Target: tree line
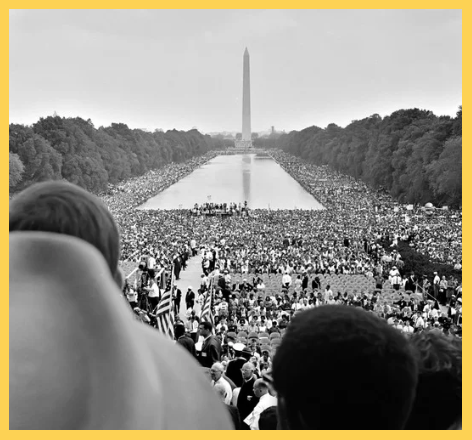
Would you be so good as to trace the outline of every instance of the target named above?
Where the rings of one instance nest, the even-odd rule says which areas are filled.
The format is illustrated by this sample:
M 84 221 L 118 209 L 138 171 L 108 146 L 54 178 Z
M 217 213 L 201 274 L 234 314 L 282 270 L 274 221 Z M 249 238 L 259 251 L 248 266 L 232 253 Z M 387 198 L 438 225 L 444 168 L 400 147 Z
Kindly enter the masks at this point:
M 225 140 L 213 138 L 202 134 L 195 129 L 188 131 L 180 131 L 174 130 L 149 132 L 138 129 L 130 129 L 127 125 L 120 123 L 113 123 L 108 127 L 95 128 L 92 122 L 79 118 L 65 118 L 57 116 L 49 116 L 40 120 L 31 126 L 9 124 L 10 176 L 10 191 L 15 192 L 39 181 L 65 179 L 90 191 L 96 193 L 106 190 L 108 184 L 116 184 L 129 178 L 141 175 L 152 169 L 158 169 L 172 162 L 181 162 L 196 156 L 200 156 L 213 149 L 225 149 Z
M 395 198 L 402 203 L 429 203 L 458 207 L 462 205 L 462 106 L 460 106 L 454 119 L 448 116 L 435 116 L 431 111 L 415 109 L 399 110 L 383 118 L 376 114 L 361 120 L 354 121 L 344 128 L 331 124 L 324 129 L 314 126 L 298 131 L 255 139 L 255 147 L 278 148 L 318 165 L 328 165 L 338 171 L 364 181 L 372 186 L 384 188 Z

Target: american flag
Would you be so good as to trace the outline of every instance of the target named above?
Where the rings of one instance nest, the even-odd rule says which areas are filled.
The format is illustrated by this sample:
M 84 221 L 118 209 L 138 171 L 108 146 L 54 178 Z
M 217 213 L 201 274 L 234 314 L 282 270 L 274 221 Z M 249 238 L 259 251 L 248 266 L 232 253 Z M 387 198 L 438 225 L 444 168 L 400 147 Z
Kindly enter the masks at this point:
M 172 267 L 171 283 L 170 289 L 166 290 L 163 295 L 158 305 L 156 315 L 157 325 L 157 329 L 163 333 L 167 335 L 174 341 L 174 327 L 173 304 L 174 276 L 174 271 Z
M 212 289 L 210 288 L 207 292 L 204 302 L 200 317 L 200 322 L 205 321 L 207 321 L 214 325 L 214 320 L 212 310 Z

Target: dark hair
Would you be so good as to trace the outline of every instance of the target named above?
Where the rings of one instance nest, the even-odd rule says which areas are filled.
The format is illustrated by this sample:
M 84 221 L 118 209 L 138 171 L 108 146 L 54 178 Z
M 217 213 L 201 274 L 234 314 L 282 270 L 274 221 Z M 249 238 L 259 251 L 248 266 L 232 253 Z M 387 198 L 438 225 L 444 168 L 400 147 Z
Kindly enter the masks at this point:
M 84 240 L 96 247 L 103 255 L 113 275 L 117 271 L 120 251 L 119 231 L 111 213 L 107 208 L 98 198 L 79 187 L 70 183 L 62 181 L 49 181 L 32 185 L 20 193 L 11 200 L 9 210 L 9 231 L 39 231 L 57 233 L 73 236 Z
M 202 321 L 200 324 L 205 330 L 212 331 L 213 327 L 212 323 L 208 321 Z
M 402 429 L 406 422 L 414 399 L 417 380 L 417 366 L 413 352 L 406 338 L 398 331 L 376 316 L 361 309 L 340 305 L 327 305 L 298 313 L 292 321 L 276 353 L 273 363 L 274 386 L 283 402 L 281 406 L 287 429 Z M 300 377 L 307 377 L 306 386 L 300 387 Z
M 277 406 L 271 406 L 262 411 L 260 415 L 259 422 L 259 430 L 276 430 L 278 422 L 277 413 Z
M 184 325 L 179 323 L 175 325 L 175 339 L 177 339 L 185 334 L 185 327 Z
M 450 428 L 453 424 L 461 419 L 462 409 L 462 345 L 460 339 L 446 336 L 439 330 L 433 329 L 411 335 L 410 341 L 416 353 L 419 365 L 419 371 L 415 402 L 405 429 L 438 430 L 445 430 Z

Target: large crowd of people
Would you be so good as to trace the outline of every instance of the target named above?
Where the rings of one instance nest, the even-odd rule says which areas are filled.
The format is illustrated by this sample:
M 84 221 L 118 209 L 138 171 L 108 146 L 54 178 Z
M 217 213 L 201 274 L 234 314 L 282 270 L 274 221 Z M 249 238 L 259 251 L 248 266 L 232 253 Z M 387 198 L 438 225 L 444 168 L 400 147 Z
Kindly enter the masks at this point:
M 122 282 L 116 254 L 93 243 L 94 230 L 86 230 L 82 237 L 71 225 L 70 230 L 39 229 L 77 236 L 94 244 L 106 258 L 113 277 L 131 306 L 152 317 L 173 273 L 178 286 L 179 275 L 191 258 L 198 259 L 202 272 L 200 285 L 185 292 L 186 311 L 179 310 L 183 295 L 180 288 L 174 289 L 175 342 L 183 347 L 207 373 L 209 382 L 227 410 L 235 427 L 241 429 L 355 429 L 365 425 L 360 410 L 370 411 L 370 429 L 398 429 L 410 425 L 427 430 L 429 425 L 419 417 L 425 403 L 418 404 L 418 420 L 407 417 L 417 404 L 414 400 L 415 391 L 421 384 L 422 367 L 416 356 L 425 340 L 433 347 L 437 340 L 437 358 L 443 362 L 441 350 L 447 351 L 456 367 L 451 383 L 458 387 L 459 342 L 462 335 L 462 284 L 453 276 L 446 279 L 442 273 L 420 274 L 403 272 L 404 261 L 395 244 L 402 240 L 432 260 L 453 265 L 459 275 L 462 269 L 461 212 L 442 210 L 428 213 L 417 207 L 398 205 L 388 194 L 326 168 L 313 166 L 279 151 L 272 151 L 271 156 L 327 209 L 316 211 L 290 210 L 251 210 L 251 216 L 195 216 L 190 212 L 137 209 L 141 204 L 215 156 L 216 151 L 182 164 L 175 164 L 122 184 L 119 189 L 100 197 L 110 212 L 99 216 L 114 219 L 119 228 L 121 269 L 134 275 Z M 320 410 L 326 400 L 312 400 L 315 389 L 299 387 L 296 378 L 310 380 L 310 373 L 328 380 L 319 397 L 337 399 Z M 378 387 L 366 396 L 355 387 L 340 410 L 344 417 L 334 416 L 341 391 L 357 379 L 365 386 L 375 381 Z M 393 403 L 386 417 L 376 410 L 387 382 L 398 408 Z M 196 313 L 196 303 L 202 306 L 207 295 L 211 295 L 212 321 Z M 379 345 L 391 342 L 389 355 L 379 355 L 385 350 L 370 350 L 368 335 L 379 337 Z M 460 421 L 455 400 L 454 411 L 441 427 L 445 429 Z M 316 362 L 308 352 L 311 347 L 332 362 L 325 365 Z M 343 349 L 350 339 L 353 344 L 340 362 L 334 353 Z M 33 226 L 18 222 L 13 226 L 10 214 L 10 230 L 27 230 Z M 362 356 L 371 356 L 371 371 L 350 362 L 366 362 Z M 306 372 L 287 378 L 299 365 Z M 115 229 L 104 222 L 104 227 L 115 235 Z M 157 327 L 156 321 L 148 318 L 147 323 Z M 19 219 L 26 212 L 17 208 Z M 328 388 L 340 378 L 338 387 Z M 23 205 L 20 197 L 12 203 Z M 41 218 L 47 224 L 55 219 Z M 390 241 L 393 246 L 387 247 L 381 244 Z M 319 416 L 310 419 L 310 412 Z
M 318 290 L 312 288 L 316 275 L 339 277 L 347 283 L 342 290 L 334 291 L 332 296 L 343 295 L 357 286 L 348 284 L 353 275 L 359 275 L 371 280 L 371 286 L 362 293 L 370 295 L 387 281 L 396 289 L 422 293 L 423 302 L 433 301 L 433 306 L 452 315 L 458 306 L 462 288 L 457 278 L 436 280 L 436 274 L 413 274 L 402 271 L 403 261 L 395 246 L 402 239 L 418 251 L 426 253 L 431 260 L 452 264 L 460 275 L 462 261 L 461 212 L 441 210 L 429 215 L 418 207 L 400 206 L 384 192 L 371 190 L 363 183 L 325 168 L 310 165 L 281 152 L 270 152 L 275 160 L 323 204 L 326 209 L 318 211 L 288 210 L 252 210 L 250 217 L 229 217 L 193 216 L 179 210 L 162 211 L 135 209 L 146 199 L 175 180 L 213 157 L 214 153 L 184 164 L 173 164 L 156 175 L 144 176 L 122 185 L 123 191 L 103 198 L 120 226 L 123 265 L 129 271 L 137 264 L 152 256 L 157 269 L 169 269 L 174 262 L 182 268 L 190 255 L 205 252 L 203 270 L 208 276 L 210 267 L 218 266 L 219 270 L 241 278 L 254 278 L 250 281 L 257 288 L 258 278 L 280 278 L 285 275 L 309 279 L 302 293 L 306 298 L 297 296 L 297 301 L 308 301 L 325 289 L 326 285 L 317 286 Z M 386 238 L 394 242 L 392 247 L 384 248 L 381 244 Z M 394 267 L 399 271 L 394 280 L 391 273 Z M 283 292 L 275 291 L 277 295 L 283 299 Z

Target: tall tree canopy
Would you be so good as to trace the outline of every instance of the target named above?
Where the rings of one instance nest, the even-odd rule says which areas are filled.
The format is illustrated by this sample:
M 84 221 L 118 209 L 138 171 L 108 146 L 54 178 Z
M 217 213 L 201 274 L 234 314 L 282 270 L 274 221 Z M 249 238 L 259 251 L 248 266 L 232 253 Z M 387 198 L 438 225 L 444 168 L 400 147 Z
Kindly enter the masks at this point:
M 22 177 L 24 170 L 24 166 L 21 160 L 18 155 L 10 152 L 9 155 L 9 187 L 12 188 L 16 186 L 22 179 Z
M 54 179 L 65 179 L 93 192 L 99 192 L 105 189 L 109 183 L 115 184 L 125 179 L 143 174 L 150 170 L 161 167 L 171 162 L 178 162 L 202 155 L 210 150 L 224 148 L 224 140 L 202 135 L 197 130 L 183 131 L 172 130 L 165 133 L 158 131 L 152 133 L 137 129 L 130 129 L 127 125 L 120 123 L 112 123 L 110 127 L 95 128 L 91 121 L 78 118 L 62 118 L 58 116 L 52 116 L 41 119 L 31 127 L 10 123 L 9 149 L 24 166 L 23 178 L 11 180 L 11 190 L 17 191 L 35 182 Z
M 406 203 L 426 203 L 447 204 L 458 208 L 462 203 L 462 107 L 460 106 L 455 118 L 445 116 L 437 117 L 431 111 L 415 109 L 399 110 L 382 119 L 378 114 L 353 122 L 344 128 L 331 124 L 324 129 L 315 126 L 274 137 L 255 139 L 255 146 L 270 148 L 279 148 L 318 165 L 328 165 L 336 170 L 362 180 L 374 186 L 386 188 L 398 201 Z

